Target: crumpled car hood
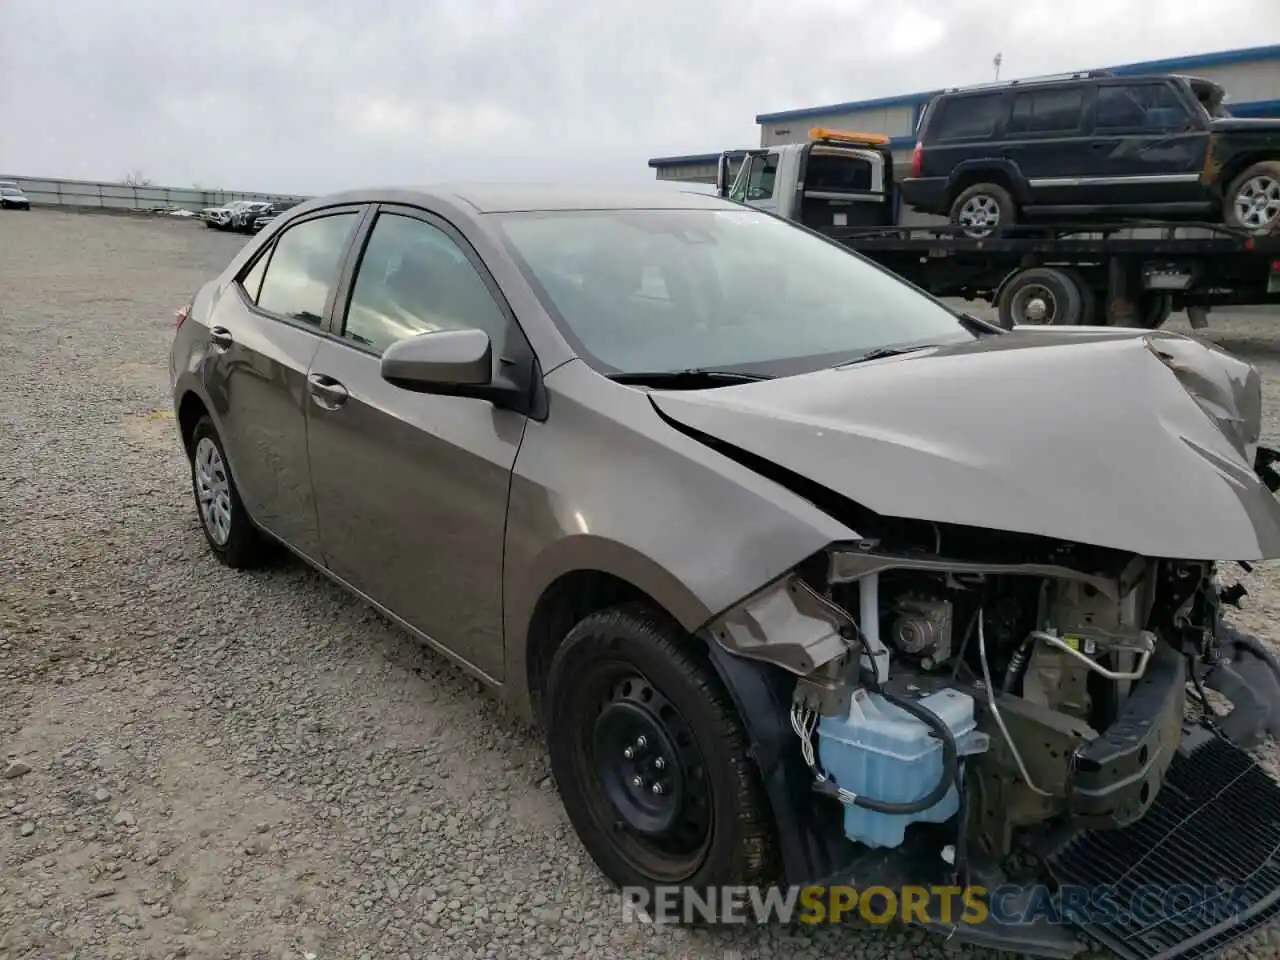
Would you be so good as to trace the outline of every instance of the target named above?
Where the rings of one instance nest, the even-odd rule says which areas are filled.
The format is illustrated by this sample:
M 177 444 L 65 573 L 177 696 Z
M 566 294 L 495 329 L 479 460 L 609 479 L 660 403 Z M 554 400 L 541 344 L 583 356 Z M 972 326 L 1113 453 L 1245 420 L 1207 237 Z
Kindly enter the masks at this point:
M 737 386 L 700 391 L 651 393 L 652 402 L 666 418 L 798 473 L 880 514 L 1038 535 L 1132 552 L 1155 558 L 1250 561 L 1280 556 L 1280 505 L 1251 468 L 1261 422 L 1260 379 L 1252 366 L 1181 335 L 1131 330 L 1023 330 L 905 356 Z

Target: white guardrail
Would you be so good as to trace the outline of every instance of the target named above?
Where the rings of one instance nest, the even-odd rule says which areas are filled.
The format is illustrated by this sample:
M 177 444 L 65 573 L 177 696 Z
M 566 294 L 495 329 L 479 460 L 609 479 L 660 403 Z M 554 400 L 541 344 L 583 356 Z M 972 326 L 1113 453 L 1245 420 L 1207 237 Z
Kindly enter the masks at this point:
M 24 176 L 0 173 L 0 181 L 16 182 L 34 206 L 60 207 L 67 209 L 126 212 L 149 212 L 182 209 L 193 211 L 241 200 L 258 200 L 290 204 L 303 202 L 307 197 L 267 193 L 173 187 Z

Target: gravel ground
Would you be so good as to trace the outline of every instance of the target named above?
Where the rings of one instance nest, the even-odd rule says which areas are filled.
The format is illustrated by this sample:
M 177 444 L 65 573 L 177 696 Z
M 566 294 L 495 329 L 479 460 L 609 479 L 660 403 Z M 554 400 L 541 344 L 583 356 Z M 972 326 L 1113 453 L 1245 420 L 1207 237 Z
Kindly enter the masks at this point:
M 173 311 L 244 242 L 188 222 L 35 212 L 0 218 L 0 732 L 0 958 L 300 958 L 565 957 L 760 958 L 993 956 L 909 933 L 829 929 L 660 930 L 622 922 L 619 901 L 580 848 L 552 786 L 542 745 L 469 680 L 314 573 L 291 561 L 252 575 L 226 571 L 204 549 L 171 412 L 166 370 Z M 1255 361 L 1267 375 L 1268 440 L 1280 442 L 1280 341 L 1266 312 L 1242 312 L 1217 320 L 1211 336 Z M 1270 563 L 1246 579 L 1252 595 L 1238 621 L 1258 631 L 1280 619 L 1280 565 Z M 1272 933 L 1235 950 L 1237 956 L 1280 956 L 1280 936 Z

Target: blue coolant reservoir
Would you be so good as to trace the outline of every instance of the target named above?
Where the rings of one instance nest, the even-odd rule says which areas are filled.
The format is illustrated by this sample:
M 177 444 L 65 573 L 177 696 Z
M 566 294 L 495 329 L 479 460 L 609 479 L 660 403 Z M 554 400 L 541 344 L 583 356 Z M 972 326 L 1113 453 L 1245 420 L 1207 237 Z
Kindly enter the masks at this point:
M 848 714 L 821 718 L 818 728 L 818 757 L 822 768 L 837 786 L 867 798 L 891 802 L 910 802 L 924 797 L 934 789 L 943 772 L 943 744 L 932 735 L 928 725 L 876 694 L 860 689 L 853 693 Z M 942 800 L 927 810 L 907 815 L 890 815 L 846 804 L 844 828 L 849 839 L 874 847 L 896 847 L 904 841 L 906 827 L 913 822 L 943 822 L 958 813 L 959 797 L 954 784 Z M 987 735 L 977 731 L 972 697 L 946 688 L 921 698 L 920 703 L 943 720 L 955 737 L 960 757 L 985 752 L 989 744 Z

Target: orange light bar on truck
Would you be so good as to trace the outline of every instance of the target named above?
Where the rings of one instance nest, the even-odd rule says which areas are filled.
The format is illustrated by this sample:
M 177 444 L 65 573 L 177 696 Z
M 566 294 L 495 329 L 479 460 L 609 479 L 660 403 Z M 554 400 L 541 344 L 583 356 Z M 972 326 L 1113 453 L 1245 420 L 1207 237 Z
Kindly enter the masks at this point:
M 837 130 L 815 127 L 809 130 L 810 139 L 881 145 L 890 143 L 890 138 L 882 134 Z

